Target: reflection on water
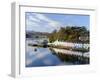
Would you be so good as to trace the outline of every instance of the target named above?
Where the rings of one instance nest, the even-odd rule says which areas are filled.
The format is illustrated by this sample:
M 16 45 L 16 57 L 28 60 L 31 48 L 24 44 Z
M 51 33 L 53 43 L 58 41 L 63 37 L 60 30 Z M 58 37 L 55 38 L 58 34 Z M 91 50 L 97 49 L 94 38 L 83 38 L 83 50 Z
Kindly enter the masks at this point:
M 27 47 L 26 45 L 26 52 L 25 56 L 26 58 L 25 59 L 26 67 L 36 67 L 45 66 L 49 66 L 64 65 L 68 65 L 77 64 L 81 64 L 80 61 L 81 58 L 80 57 L 72 56 L 68 56 L 63 54 L 63 55 L 58 53 L 58 54 L 53 53 L 53 51 L 52 50 L 48 48 L 38 47 L 29 46 L 28 44 L 28 40 L 26 43 Z M 89 62 L 89 60 L 84 58 L 85 60 L 85 64 L 88 64 Z
M 26 67 L 30 67 L 39 66 L 49 66 L 62 65 L 63 64 L 59 58 L 55 55 L 53 55 L 51 51 L 50 52 L 49 48 L 39 48 L 35 47 L 27 46 L 26 52 L 27 50 L 26 55 Z

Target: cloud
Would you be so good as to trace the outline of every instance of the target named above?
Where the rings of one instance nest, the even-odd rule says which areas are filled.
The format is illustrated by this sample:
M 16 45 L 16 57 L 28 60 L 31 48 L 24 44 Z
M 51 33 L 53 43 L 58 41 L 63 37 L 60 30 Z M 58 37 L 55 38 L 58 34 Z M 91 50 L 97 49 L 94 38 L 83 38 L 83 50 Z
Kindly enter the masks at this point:
M 47 32 L 51 32 L 56 29 L 57 31 L 59 29 L 62 24 L 59 22 L 49 18 L 50 17 L 45 16 L 45 14 L 35 13 L 27 13 L 26 16 L 26 22 L 27 28 L 25 29 L 29 30 L 38 31 Z
M 40 20 L 36 18 L 34 14 L 30 13 L 27 13 L 26 15 L 26 19 L 33 22 L 33 21 L 38 22 L 40 22 Z
M 39 25 L 37 23 L 30 20 L 31 21 L 27 20 L 26 21 L 26 30 L 30 31 L 33 30 L 33 29 L 38 27 Z
M 49 26 L 50 25 L 52 27 L 56 27 L 56 28 L 60 27 L 61 23 L 57 21 L 55 21 L 47 17 L 43 14 L 35 14 L 37 18 L 41 20 L 42 21 L 47 22 Z
M 48 59 L 46 59 L 42 62 L 47 65 L 52 65 L 53 64 L 52 60 Z
M 35 52 L 34 51 L 35 48 L 33 47 L 28 47 L 27 49 L 28 51 L 26 53 L 26 65 L 29 65 L 33 63 L 36 64 L 33 62 L 40 60 L 44 60 L 42 62 L 50 64 L 50 61 L 45 62 L 47 61 L 45 61 L 45 57 L 47 57 L 50 53 L 51 52 L 47 50 L 46 52 L 46 50 L 42 51 L 42 53 L 41 55 L 41 51 L 37 50 L 39 51 Z

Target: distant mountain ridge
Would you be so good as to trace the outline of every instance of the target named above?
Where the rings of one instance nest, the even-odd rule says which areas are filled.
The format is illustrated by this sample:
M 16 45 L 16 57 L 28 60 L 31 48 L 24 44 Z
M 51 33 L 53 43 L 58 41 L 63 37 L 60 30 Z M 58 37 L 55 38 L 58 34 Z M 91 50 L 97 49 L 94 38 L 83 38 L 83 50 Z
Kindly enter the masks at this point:
M 26 38 L 28 38 L 29 36 L 29 38 L 35 35 L 45 36 L 49 36 L 51 34 L 46 32 L 42 32 L 30 31 L 26 31 Z

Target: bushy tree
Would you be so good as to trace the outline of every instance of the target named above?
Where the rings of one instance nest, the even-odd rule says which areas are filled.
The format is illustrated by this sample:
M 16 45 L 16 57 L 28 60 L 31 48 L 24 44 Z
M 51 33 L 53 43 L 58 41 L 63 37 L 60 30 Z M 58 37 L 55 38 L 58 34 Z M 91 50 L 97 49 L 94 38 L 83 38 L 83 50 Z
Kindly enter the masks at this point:
M 56 40 L 62 41 L 66 41 L 77 42 L 81 42 L 81 40 L 79 40 L 79 37 L 83 37 L 81 36 L 85 37 L 89 37 L 89 32 L 85 27 L 85 26 L 80 27 L 76 26 L 65 26 L 67 27 L 62 27 L 58 30 L 60 31 L 55 30 L 49 35 L 49 39 L 51 43 L 52 42 Z M 89 43 L 89 38 L 87 41 L 84 42 L 87 42 Z

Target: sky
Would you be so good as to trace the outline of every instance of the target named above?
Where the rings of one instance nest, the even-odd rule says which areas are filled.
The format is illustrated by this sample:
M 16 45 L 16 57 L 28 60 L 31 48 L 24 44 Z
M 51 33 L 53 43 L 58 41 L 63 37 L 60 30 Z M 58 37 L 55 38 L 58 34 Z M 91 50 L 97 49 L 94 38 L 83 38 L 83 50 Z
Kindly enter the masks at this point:
M 27 12 L 25 13 L 26 25 L 26 31 L 31 31 L 42 32 L 46 32 L 50 33 L 55 30 L 59 30 L 61 27 L 72 26 L 80 26 L 78 27 L 85 26 L 89 31 L 89 27 L 90 17 L 87 15 L 82 15 L 68 14 L 60 14 L 56 13 L 58 14 L 50 13 L 37 13 L 31 12 Z

